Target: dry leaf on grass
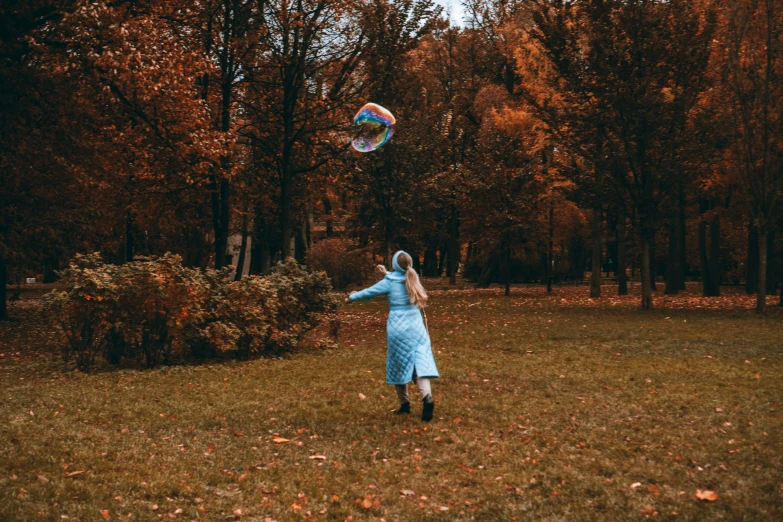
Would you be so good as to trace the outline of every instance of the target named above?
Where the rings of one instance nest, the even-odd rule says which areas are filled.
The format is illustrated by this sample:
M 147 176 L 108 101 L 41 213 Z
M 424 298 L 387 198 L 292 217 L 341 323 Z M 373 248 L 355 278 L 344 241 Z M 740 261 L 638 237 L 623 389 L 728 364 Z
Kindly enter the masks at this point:
M 402 489 L 400 492 L 401 495 L 408 496 L 415 496 L 415 491 L 414 491 L 410 489 Z
M 360 507 L 367 510 L 375 508 L 380 508 L 380 502 L 381 501 L 369 494 L 368 494 L 363 498 L 358 498 L 355 500 L 355 504 Z
M 289 442 L 289 439 L 284 438 L 279 436 L 274 436 L 276 437 L 273 437 L 272 441 L 277 444 L 280 444 Z
M 109 517 L 110 513 L 109 514 L 109 510 L 101 510 L 100 513 L 102 517 L 103 518 L 105 519 Z
M 697 489 L 695 495 L 697 499 L 707 501 L 713 501 L 717 500 L 718 496 L 714 491 Z

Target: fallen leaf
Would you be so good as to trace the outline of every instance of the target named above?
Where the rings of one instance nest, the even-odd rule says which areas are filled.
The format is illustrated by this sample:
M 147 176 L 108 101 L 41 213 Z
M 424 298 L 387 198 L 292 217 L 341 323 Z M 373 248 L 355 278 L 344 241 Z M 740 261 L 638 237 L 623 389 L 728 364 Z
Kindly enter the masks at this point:
M 273 437 L 272 441 L 277 444 L 280 444 L 289 442 L 289 439 L 284 438 L 279 436 L 274 436 L 276 437 Z
M 660 492 L 658 487 L 655 485 L 648 485 L 647 487 L 649 491 L 653 493 L 655 496 L 659 496 Z
M 105 519 L 109 517 L 110 513 L 109 514 L 109 510 L 101 510 L 100 513 L 102 517 L 103 518 Z
M 323 455 L 318 455 L 318 454 L 316 455 L 312 455 L 308 457 L 309 459 L 314 460 L 325 460 L 327 457 Z
M 359 393 L 358 395 L 361 400 L 365 400 L 366 399 L 366 395 L 362 394 L 364 393 Z
M 644 509 L 640 510 L 643 515 L 648 515 L 654 517 L 656 517 L 658 513 L 657 512 L 654 508 L 655 507 L 647 505 Z
M 356 498 L 355 504 L 364 509 L 368 510 L 374 508 L 380 508 L 380 502 L 381 501 L 369 494 L 368 494 L 363 498 Z
M 635 489 L 641 486 L 642 484 L 639 482 L 634 482 L 636 483 L 632 483 L 630 486 L 631 489 Z
M 86 472 L 83 470 L 77 470 L 79 471 L 67 472 L 66 475 L 68 477 L 72 477 Z
M 713 501 L 717 500 L 718 496 L 714 491 L 708 490 L 703 490 L 697 489 L 695 495 L 697 499 L 702 500 L 709 501 Z
M 415 496 L 415 491 L 408 489 L 403 489 L 400 491 L 401 495 L 408 496 Z
M 233 511 L 233 514 L 237 516 L 241 516 L 242 514 L 243 513 L 241 508 L 238 508 Z
M 244 473 L 240 475 L 239 476 L 237 480 L 239 481 L 237 482 L 242 482 L 247 479 L 248 475 L 247 473 Z
M 40 482 L 45 484 L 49 482 L 49 479 L 43 475 L 38 475 L 37 477 Z

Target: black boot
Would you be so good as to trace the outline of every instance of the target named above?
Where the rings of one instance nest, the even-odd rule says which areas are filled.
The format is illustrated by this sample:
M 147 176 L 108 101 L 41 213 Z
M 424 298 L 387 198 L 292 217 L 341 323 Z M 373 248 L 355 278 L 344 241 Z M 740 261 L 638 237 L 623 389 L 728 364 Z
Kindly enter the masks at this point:
M 434 407 L 434 401 L 431 395 L 427 395 L 423 400 L 422 421 L 427 422 L 431 421 L 433 417 Z
M 410 402 L 406 402 L 402 404 L 401 404 L 400 408 L 394 412 L 396 415 L 409 414 L 410 414 L 411 410 L 410 409 Z

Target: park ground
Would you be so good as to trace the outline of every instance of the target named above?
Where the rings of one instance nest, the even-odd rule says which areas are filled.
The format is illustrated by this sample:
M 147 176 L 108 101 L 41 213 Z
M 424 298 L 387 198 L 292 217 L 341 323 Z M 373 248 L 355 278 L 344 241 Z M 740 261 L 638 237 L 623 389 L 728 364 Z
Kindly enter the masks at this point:
M 695 291 L 671 298 L 657 294 L 654 311 L 639 311 L 638 296 L 619 298 L 606 286 L 604 300 L 587 300 L 587 287 L 558 288 L 548 297 L 540 287 L 514 287 L 510 298 L 498 290 L 434 290 L 427 313 L 441 378 L 434 382 L 436 417 L 430 425 L 420 422 L 418 401 L 411 416 L 394 416 L 395 392 L 384 380 L 386 303 L 380 301 L 343 307 L 339 344 L 328 350 L 302 351 L 285 358 L 166 367 L 149 371 L 130 369 L 79 374 L 51 353 L 51 329 L 41 320 L 35 300 L 21 300 L 10 310 L 17 320 L 0 325 L 0 520 L 387 520 L 481 520 L 779 520 L 783 519 L 783 416 L 783 310 L 773 305 L 765 318 L 753 314 L 754 299 L 729 290 L 724 298 L 701 299 Z

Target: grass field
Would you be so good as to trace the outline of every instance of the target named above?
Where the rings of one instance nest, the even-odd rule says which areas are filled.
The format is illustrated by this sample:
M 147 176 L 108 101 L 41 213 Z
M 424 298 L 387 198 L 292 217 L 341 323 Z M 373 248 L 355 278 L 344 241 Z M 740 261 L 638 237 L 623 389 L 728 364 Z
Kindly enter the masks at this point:
M 547 520 L 783 520 L 783 417 L 783 311 L 772 306 L 766 319 L 752 314 L 753 299 L 738 295 L 707 301 L 691 295 L 656 299 L 657 310 L 640 312 L 636 297 L 588 301 L 585 288 L 558 288 L 550 298 L 537 288 L 516 288 L 508 299 L 497 290 L 433 292 L 428 317 L 442 379 L 434 381 L 435 421 L 424 425 L 419 419 L 421 404 L 415 402 L 413 415 L 401 418 L 390 413 L 396 407 L 394 388 L 385 384 L 385 302 L 345 306 L 338 350 L 298 353 L 284 359 L 169 367 L 150 371 L 129 370 L 76 374 L 47 351 L 48 327 L 38 324 L 35 305 L 25 300 L 11 310 L 20 320 L 0 326 L 0 520 L 389 520 Z M 715 491 L 717 501 L 696 500 L 696 489 Z

